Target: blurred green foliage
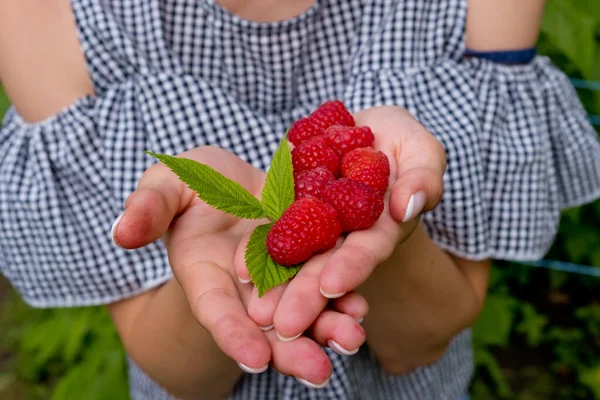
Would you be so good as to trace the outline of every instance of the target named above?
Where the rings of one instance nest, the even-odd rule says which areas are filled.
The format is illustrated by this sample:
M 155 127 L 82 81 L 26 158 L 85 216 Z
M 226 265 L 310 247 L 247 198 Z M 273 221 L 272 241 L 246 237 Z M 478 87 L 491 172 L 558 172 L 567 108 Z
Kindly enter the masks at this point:
M 474 328 L 476 374 L 471 390 L 474 400 L 600 399 L 600 279 L 574 275 L 556 271 L 539 270 L 513 263 L 496 263 L 492 271 L 489 295 L 482 313 Z M 24 305 L 14 293 L 2 296 L 7 290 L 0 277 L 0 398 L 8 400 L 19 399 L 85 400 L 128 399 L 125 355 L 106 310 L 102 308 L 35 310 Z M 600 3 L 596 0 L 583 1 L 549 0 L 538 47 L 539 52 L 550 56 L 558 66 L 570 76 L 592 80 L 600 80 Z M 600 266 L 600 201 L 590 205 L 565 211 L 562 218 L 558 238 L 548 258 Z M 600 92 L 581 91 L 581 98 L 589 113 L 600 114 Z M 0 87 L 0 117 L 10 103 Z

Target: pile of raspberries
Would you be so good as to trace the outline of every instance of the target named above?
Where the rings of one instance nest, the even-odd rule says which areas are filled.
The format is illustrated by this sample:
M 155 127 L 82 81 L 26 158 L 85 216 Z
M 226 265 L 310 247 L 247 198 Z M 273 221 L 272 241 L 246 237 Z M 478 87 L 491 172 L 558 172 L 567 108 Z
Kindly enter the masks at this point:
M 390 168 L 388 159 L 384 152 L 373 150 L 374 135 L 368 126 L 355 126 L 354 119 L 342 102 L 337 100 L 324 103 L 309 116 L 296 121 L 288 131 L 288 139 L 294 146 L 292 154 L 295 188 L 295 200 L 268 232 L 266 245 L 267 251 L 273 260 L 284 266 L 292 266 L 305 262 L 314 254 L 328 250 L 334 247 L 340 234 L 369 228 L 378 220 L 384 209 L 383 197 L 388 187 Z

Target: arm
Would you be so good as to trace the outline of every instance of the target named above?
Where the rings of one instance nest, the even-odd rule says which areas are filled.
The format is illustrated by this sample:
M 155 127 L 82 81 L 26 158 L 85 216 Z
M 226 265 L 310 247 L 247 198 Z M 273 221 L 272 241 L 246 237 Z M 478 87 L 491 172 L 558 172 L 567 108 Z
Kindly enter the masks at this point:
M 468 6 L 466 31 L 467 43 L 467 49 L 479 51 L 495 51 L 525 49 L 535 46 L 539 32 L 546 0 L 529 0 L 525 1 L 515 0 L 468 0 Z
M 424 227 L 420 224 L 406 241 L 399 245 L 389 259 L 378 266 L 370 277 L 359 289 L 370 304 L 370 311 L 363 324 L 367 333 L 369 345 L 376 355 L 383 369 L 393 374 L 404 373 L 414 367 L 432 363 L 442 356 L 451 338 L 473 323 L 480 311 L 486 295 L 488 278 L 491 262 L 487 260 L 476 262 L 454 257 L 441 250 L 426 234 Z
M 15 107 L 25 120 L 34 122 L 42 120 L 58 112 L 79 98 L 93 93 L 92 85 L 86 69 L 83 56 L 80 51 L 69 1 L 65 0 L 40 1 L 32 0 L 8 0 L 3 2 L 3 11 L 0 15 L 0 77 Z M 128 353 L 150 375 L 172 392 L 184 398 L 195 393 L 202 393 L 207 398 L 221 398 L 232 389 L 241 372 L 234 362 L 219 349 L 209 332 L 199 325 L 191 311 L 181 287 L 176 280 L 172 280 L 164 285 L 144 294 L 109 306 L 110 312 Z
M 491 260 L 471 261 L 446 253 L 430 240 L 421 224 L 406 241 L 397 247 L 390 258 L 378 267 L 360 289 L 370 304 L 370 313 L 364 323 L 370 346 L 376 354 L 383 368 L 392 373 L 405 373 L 412 367 L 432 363 L 442 355 L 450 339 L 475 321 L 485 300 Z M 538 0 L 523 2 L 516 0 L 470 0 L 467 21 L 467 47 L 472 50 L 483 51 L 496 51 L 522 49 L 533 47 L 537 41 L 545 0 Z

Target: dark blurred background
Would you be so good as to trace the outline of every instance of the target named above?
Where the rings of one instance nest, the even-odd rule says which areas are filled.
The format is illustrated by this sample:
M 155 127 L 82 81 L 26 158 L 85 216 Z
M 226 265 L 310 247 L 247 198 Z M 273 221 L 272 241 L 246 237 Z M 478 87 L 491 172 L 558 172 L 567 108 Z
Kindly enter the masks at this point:
M 477 372 L 471 388 L 473 400 L 515 399 L 520 400 L 600 400 L 600 268 L 568 272 L 514 263 L 497 262 L 493 269 L 489 295 L 485 308 L 474 329 L 474 338 Z M 0 400 L 42 399 L 67 400 L 128 399 L 125 356 L 107 313 L 103 308 L 37 310 L 27 307 L 0 275 Z M 600 0 L 549 0 L 538 47 L 539 53 L 547 55 L 571 78 L 592 81 L 600 81 Z M 565 211 L 562 217 L 559 236 L 547 259 L 600 267 L 600 200 L 590 205 Z M 590 115 L 600 115 L 600 83 L 597 90 L 579 89 L 580 96 Z M 10 105 L 0 86 L 0 117 Z M 583 82 L 573 81 L 579 87 Z

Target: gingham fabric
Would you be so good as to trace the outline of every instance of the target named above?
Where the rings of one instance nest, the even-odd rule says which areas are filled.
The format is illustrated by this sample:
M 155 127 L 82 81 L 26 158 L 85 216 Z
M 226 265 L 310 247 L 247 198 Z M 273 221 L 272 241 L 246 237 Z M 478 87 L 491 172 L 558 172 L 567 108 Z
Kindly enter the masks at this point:
M 381 104 L 404 106 L 444 144 L 448 157 L 444 196 L 439 207 L 424 217 L 430 235 L 443 248 L 468 258 L 536 259 L 545 253 L 555 235 L 560 209 L 600 197 L 600 145 L 568 80 L 545 58 L 539 57 L 527 65 L 509 66 L 463 57 L 466 0 L 442 0 L 431 2 L 412 0 L 318 0 L 309 10 L 290 20 L 274 23 L 254 23 L 235 17 L 210 0 L 72 0 L 77 29 L 97 95 L 82 98 L 57 115 L 36 124 L 25 123 L 13 109 L 7 113 L 0 135 L 0 268 L 30 305 L 41 307 L 105 304 L 146 291 L 172 278 L 164 246 L 158 242 L 136 251 L 123 251 L 112 244 L 109 228 L 145 169 L 153 162 L 142 150 L 176 154 L 200 145 L 216 145 L 232 151 L 258 168 L 265 168 L 287 127 L 327 99 L 340 98 L 354 111 Z M 336 369 L 329 387 L 320 391 L 306 389 L 293 379 L 271 372 L 243 378 L 232 397 L 247 399 L 457 399 L 466 389 L 472 369 L 468 330 L 454 341 L 446 356 L 435 365 L 398 379 L 386 376 L 377 367 L 367 349 L 349 359 L 330 352 Z M 167 395 L 132 364 L 131 386 L 134 399 L 168 399 Z

